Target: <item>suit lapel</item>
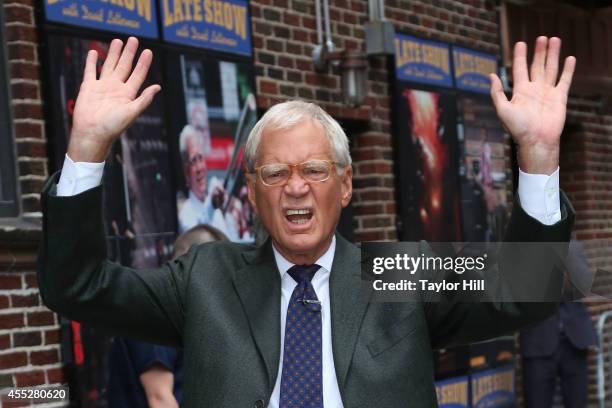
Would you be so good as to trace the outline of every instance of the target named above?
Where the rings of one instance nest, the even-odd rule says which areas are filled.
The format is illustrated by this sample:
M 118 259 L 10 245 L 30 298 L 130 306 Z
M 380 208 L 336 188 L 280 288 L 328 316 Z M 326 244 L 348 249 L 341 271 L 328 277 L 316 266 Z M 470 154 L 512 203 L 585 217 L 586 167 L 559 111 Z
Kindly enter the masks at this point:
M 280 277 L 273 255 L 270 239 L 264 244 L 254 251 L 244 252 L 243 256 L 247 262 L 246 266 L 235 273 L 234 278 L 234 285 L 247 315 L 253 337 L 266 365 L 270 391 L 274 384 L 278 370 L 280 351 L 280 298 L 281 294 Z
M 358 248 L 336 233 L 337 243 L 330 278 L 330 292 L 332 335 L 332 347 L 337 379 L 341 390 L 344 388 L 345 379 L 351 362 L 362 319 L 369 302 L 363 298 L 361 283 L 361 254 Z

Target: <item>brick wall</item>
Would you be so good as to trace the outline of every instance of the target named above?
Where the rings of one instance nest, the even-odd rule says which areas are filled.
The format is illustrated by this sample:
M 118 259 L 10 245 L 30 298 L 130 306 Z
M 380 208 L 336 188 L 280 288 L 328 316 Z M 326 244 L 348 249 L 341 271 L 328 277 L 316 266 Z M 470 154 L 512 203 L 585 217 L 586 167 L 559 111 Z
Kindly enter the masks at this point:
M 314 99 L 336 118 L 347 120 L 365 120 L 369 130 L 351 135 L 351 148 L 354 161 L 354 194 L 355 240 L 396 240 L 396 208 L 393 172 L 390 98 L 386 58 L 376 58 L 370 61 L 367 100 L 359 110 L 341 106 L 341 93 L 339 76 L 332 73 L 330 68 L 326 74 L 316 74 L 313 70 L 311 60 L 312 49 L 317 40 L 314 1 L 298 0 L 259 0 L 251 2 L 252 11 L 259 107 L 266 108 L 275 102 L 291 98 Z M 492 53 L 498 53 L 498 28 L 493 2 L 484 0 L 460 1 L 443 0 L 429 1 L 387 0 L 385 14 L 397 30 L 480 49 Z M 333 39 L 339 49 L 362 49 L 365 37 L 363 25 L 369 18 L 367 0 L 332 0 L 330 5 Z
M 4 35 L 6 42 L 13 123 L 13 133 L 16 144 L 22 217 L 10 226 L 0 224 L 0 388 L 7 386 L 20 387 L 64 383 L 64 376 L 60 356 L 59 339 L 60 335 L 56 315 L 43 306 L 38 292 L 35 271 L 35 261 L 38 241 L 40 237 L 40 202 L 39 193 L 47 174 L 47 156 L 42 104 L 39 58 L 37 50 L 38 40 L 32 1 L 21 0 L 17 1 L 8 0 L 2 3 L 5 18 Z
M 574 231 L 576 238 L 584 243 L 586 255 L 592 270 L 601 269 L 612 272 L 612 147 L 612 114 L 609 103 L 602 97 L 574 96 L 569 100 L 568 123 L 578 126 L 576 132 L 570 135 L 562 153 L 561 164 L 564 170 L 561 174 L 561 186 L 566 192 L 573 204 L 577 215 Z M 598 274 L 593 289 L 596 294 L 604 294 L 609 300 L 612 293 L 612 274 Z M 589 388 L 590 402 L 594 404 L 596 400 L 596 353 L 591 353 L 589 357 Z M 612 310 L 612 303 L 603 301 L 593 301 L 587 304 L 595 322 L 603 311 Z M 607 401 L 610 401 L 610 367 L 608 362 L 606 366 L 607 390 Z M 608 340 L 612 334 L 612 324 L 607 324 L 606 333 Z M 609 356 L 612 350 L 605 348 Z

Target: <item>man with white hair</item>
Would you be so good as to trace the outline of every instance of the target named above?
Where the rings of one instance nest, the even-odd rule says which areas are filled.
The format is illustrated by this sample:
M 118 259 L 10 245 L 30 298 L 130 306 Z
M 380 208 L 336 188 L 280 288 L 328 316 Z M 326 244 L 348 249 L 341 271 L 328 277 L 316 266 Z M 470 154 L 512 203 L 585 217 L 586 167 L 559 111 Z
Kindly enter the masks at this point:
M 197 225 L 211 225 L 232 237 L 236 234 L 229 230 L 222 212 L 219 208 L 225 200 L 225 191 L 218 181 L 213 180 L 214 185 L 208 186 L 208 173 L 205 158 L 204 134 L 192 125 L 185 125 L 179 137 L 179 149 L 182 161 L 185 180 L 189 189 L 188 198 L 183 202 L 178 214 L 179 228 L 179 233 L 182 233 Z
M 183 345 L 186 354 L 184 400 L 185 407 L 328 407 L 436 407 L 432 348 L 479 340 L 515 330 L 555 311 L 555 304 L 485 302 L 438 302 L 374 303 L 360 296 L 362 287 L 360 250 L 335 232 L 342 207 L 347 207 L 352 195 L 352 170 L 347 137 L 336 121 L 313 103 L 292 101 L 272 106 L 250 132 L 245 153 L 249 200 L 271 238 L 259 247 L 229 243 L 213 243 L 200 246 L 158 269 L 138 270 L 107 262 L 101 213 L 101 166 L 113 141 L 144 110 L 160 87 L 153 84 L 137 96 L 153 56 L 145 49 L 132 71 L 131 66 L 139 43 L 131 37 L 125 45 L 114 39 L 98 80 L 96 73 L 96 52 L 90 51 L 74 114 L 74 122 L 64 170 L 50 179 L 43 192 L 44 229 L 39 272 L 39 288 L 45 304 L 72 319 L 94 323 L 122 335 L 173 345 Z M 573 217 L 571 206 L 558 189 L 559 140 L 565 119 L 567 97 L 576 60 L 569 56 L 557 82 L 560 39 L 541 37 L 537 39 L 531 73 L 527 71 L 526 43 L 516 44 L 514 62 L 514 96 L 508 102 L 498 77 L 491 74 L 491 92 L 499 117 L 518 143 L 518 160 L 521 170 L 517 200 L 505 239 L 515 242 L 568 241 Z M 513 258 L 513 270 L 499 270 L 505 279 L 532 271 L 529 256 L 535 249 L 526 245 L 524 256 Z M 530 286 L 545 294 L 561 287 L 562 275 L 550 280 L 534 279 Z M 533 276 L 547 271 L 533 271 Z

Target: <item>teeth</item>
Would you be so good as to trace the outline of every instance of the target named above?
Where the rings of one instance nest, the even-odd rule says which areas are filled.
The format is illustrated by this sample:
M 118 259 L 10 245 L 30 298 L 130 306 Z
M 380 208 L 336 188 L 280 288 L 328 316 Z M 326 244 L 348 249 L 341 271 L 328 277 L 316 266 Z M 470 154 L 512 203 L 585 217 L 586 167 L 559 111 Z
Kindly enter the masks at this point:
M 301 209 L 299 210 L 286 210 L 286 215 L 300 215 L 309 214 L 312 212 L 308 209 Z
M 292 223 L 299 224 L 303 224 L 309 221 L 306 219 L 297 219 L 295 220 L 291 220 Z

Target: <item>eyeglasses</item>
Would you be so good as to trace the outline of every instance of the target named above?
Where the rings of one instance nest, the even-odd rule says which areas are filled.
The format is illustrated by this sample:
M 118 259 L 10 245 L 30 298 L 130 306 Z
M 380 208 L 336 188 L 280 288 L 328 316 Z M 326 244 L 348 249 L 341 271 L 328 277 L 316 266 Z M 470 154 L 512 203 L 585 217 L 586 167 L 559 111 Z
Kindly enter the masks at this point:
M 295 168 L 298 168 L 298 174 L 305 180 L 311 182 L 321 182 L 326 181 L 330 177 L 333 166 L 338 163 L 328 160 L 312 160 L 296 164 L 284 164 L 280 163 L 263 165 L 255 168 L 254 172 L 264 185 L 269 186 L 277 186 L 284 185 L 291 177 Z

